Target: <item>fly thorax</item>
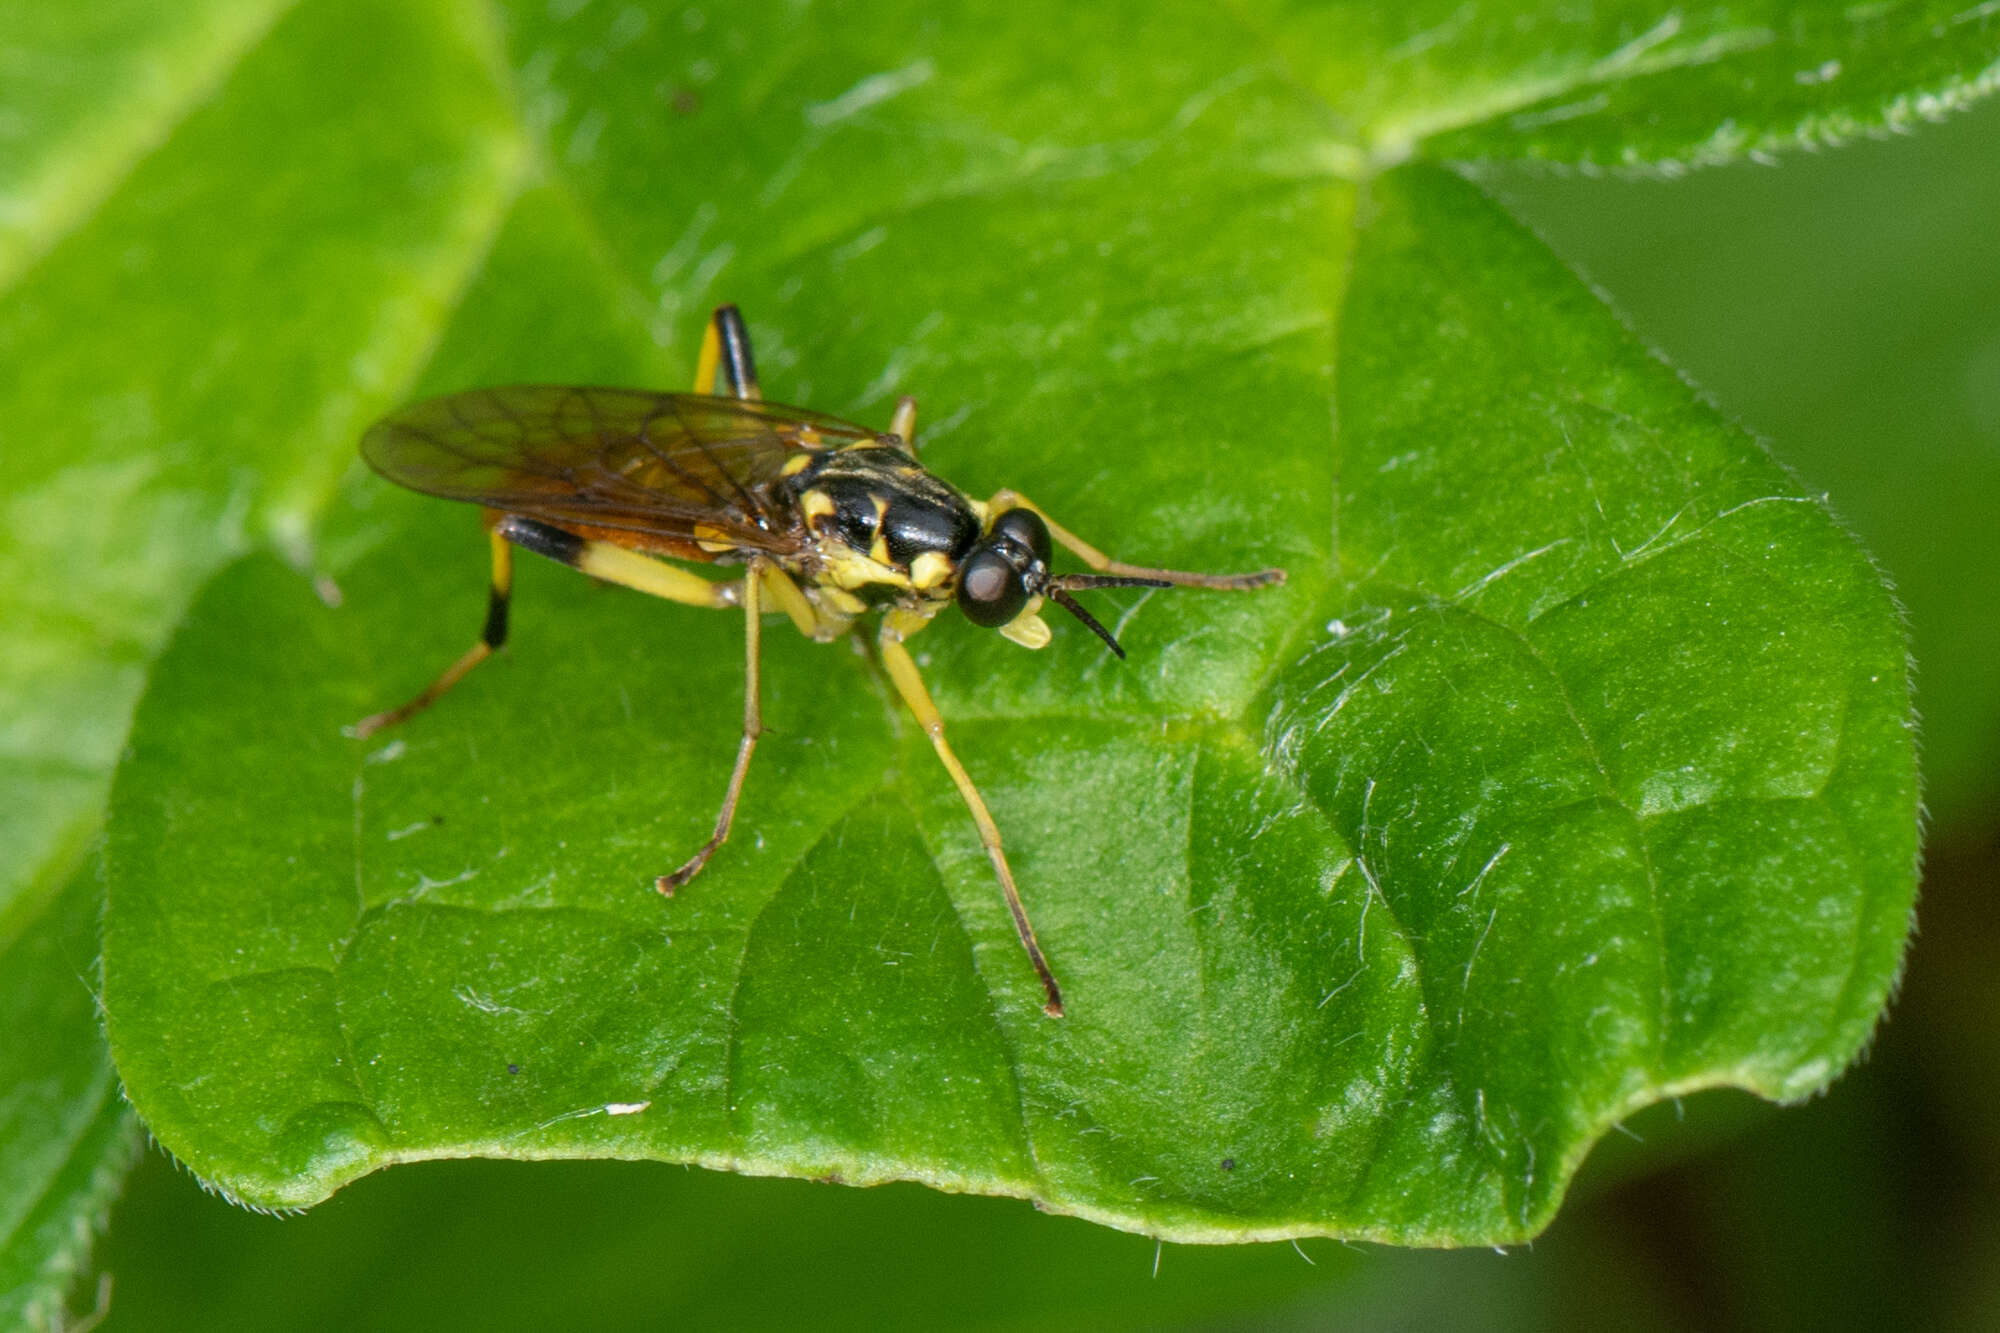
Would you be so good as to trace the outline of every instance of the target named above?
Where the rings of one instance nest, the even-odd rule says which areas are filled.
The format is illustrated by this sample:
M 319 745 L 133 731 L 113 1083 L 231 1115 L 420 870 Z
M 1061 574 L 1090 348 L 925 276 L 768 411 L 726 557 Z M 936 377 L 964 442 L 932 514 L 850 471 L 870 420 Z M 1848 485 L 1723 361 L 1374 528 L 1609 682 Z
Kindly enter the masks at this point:
M 796 504 L 814 538 L 815 582 L 850 593 L 869 604 L 915 595 L 927 601 L 947 598 L 957 564 L 979 535 L 979 521 L 968 499 L 899 450 L 885 445 L 866 445 L 816 456 L 789 478 Z

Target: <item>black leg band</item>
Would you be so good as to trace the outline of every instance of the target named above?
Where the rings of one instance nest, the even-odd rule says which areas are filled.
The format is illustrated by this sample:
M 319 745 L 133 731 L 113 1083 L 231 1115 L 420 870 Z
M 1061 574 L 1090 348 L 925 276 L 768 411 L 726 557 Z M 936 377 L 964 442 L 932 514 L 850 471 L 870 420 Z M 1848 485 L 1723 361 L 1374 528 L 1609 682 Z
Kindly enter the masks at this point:
M 717 308 L 714 318 L 720 336 L 721 366 L 735 396 L 742 398 L 757 398 L 760 394 L 747 328 L 737 308 L 733 304 Z
M 577 565 L 587 544 L 583 538 L 549 524 L 509 514 L 500 520 L 495 529 L 505 540 L 524 549 L 573 567 Z

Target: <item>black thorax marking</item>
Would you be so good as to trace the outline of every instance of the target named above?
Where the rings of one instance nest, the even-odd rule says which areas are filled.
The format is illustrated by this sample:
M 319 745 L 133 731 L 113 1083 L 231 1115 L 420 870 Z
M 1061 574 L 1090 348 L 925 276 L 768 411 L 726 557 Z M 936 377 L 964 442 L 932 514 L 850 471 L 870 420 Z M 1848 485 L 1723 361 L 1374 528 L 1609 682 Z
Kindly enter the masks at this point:
M 932 551 L 956 565 L 979 535 L 979 521 L 967 497 L 925 470 L 901 450 L 881 445 L 864 445 L 820 455 L 788 481 L 795 499 L 816 536 L 839 541 L 850 549 L 907 573 L 918 556 Z

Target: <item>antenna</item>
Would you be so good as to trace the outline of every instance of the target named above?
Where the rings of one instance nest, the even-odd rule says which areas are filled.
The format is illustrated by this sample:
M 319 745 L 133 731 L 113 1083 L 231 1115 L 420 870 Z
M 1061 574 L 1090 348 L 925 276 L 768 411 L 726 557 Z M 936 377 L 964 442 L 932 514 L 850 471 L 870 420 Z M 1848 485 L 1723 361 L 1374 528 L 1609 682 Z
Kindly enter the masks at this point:
M 1068 593 L 1068 589 L 1091 589 L 1121 587 L 1172 587 L 1170 582 L 1153 578 L 1095 575 L 1067 575 L 1049 579 L 1046 587 L 1048 596 L 1097 634 L 1119 659 L 1124 660 L 1127 655 L 1111 633 Z

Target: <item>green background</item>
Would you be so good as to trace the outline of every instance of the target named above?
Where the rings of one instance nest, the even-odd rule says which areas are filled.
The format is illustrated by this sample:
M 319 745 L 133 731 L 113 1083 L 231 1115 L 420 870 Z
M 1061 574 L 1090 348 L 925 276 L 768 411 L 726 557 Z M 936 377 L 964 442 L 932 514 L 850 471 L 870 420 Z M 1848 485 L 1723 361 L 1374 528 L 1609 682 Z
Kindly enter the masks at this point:
M 1176 1320 L 1480 1313 L 1498 1327 L 1620 1306 L 1663 1326 L 1819 1310 L 1838 1320 L 1977 1319 L 1992 1308 L 1996 1255 L 1990 1122 L 1993 933 L 1981 895 L 1992 887 L 1996 710 L 1990 662 L 1996 563 L 1982 524 L 2000 487 L 2000 333 L 1992 315 L 2000 283 L 1981 222 L 1994 214 L 2000 133 L 1989 110 L 1895 142 L 1661 183 L 1540 178 L 1523 170 L 1492 174 L 1485 182 L 1608 293 L 1637 329 L 1761 436 L 1852 524 L 1896 580 L 1912 618 L 1925 716 L 1932 836 L 1922 939 L 1897 1014 L 1866 1064 L 1808 1109 L 1780 1114 L 1714 1094 L 1635 1124 L 1648 1149 L 1612 1145 L 1552 1232 L 1526 1253 L 1439 1255 L 1344 1250 L 1323 1242 L 1253 1251 L 1194 1251 L 1154 1246 L 998 1201 L 944 1198 L 901 1186 L 863 1194 L 646 1167 L 441 1165 L 368 1178 L 308 1217 L 280 1225 L 223 1209 L 150 1155 L 134 1180 L 96 1264 L 118 1276 L 115 1323 L 196 1324 L 230 1311 L 247 1324 L 289 1307 L 304 1321 L 468 1318 L 534 1328 L 556 1317 L 751 1319 L 803 1301 L 864 1323 L 892 1314 L 1010 1325 L 1057 1313 Z

